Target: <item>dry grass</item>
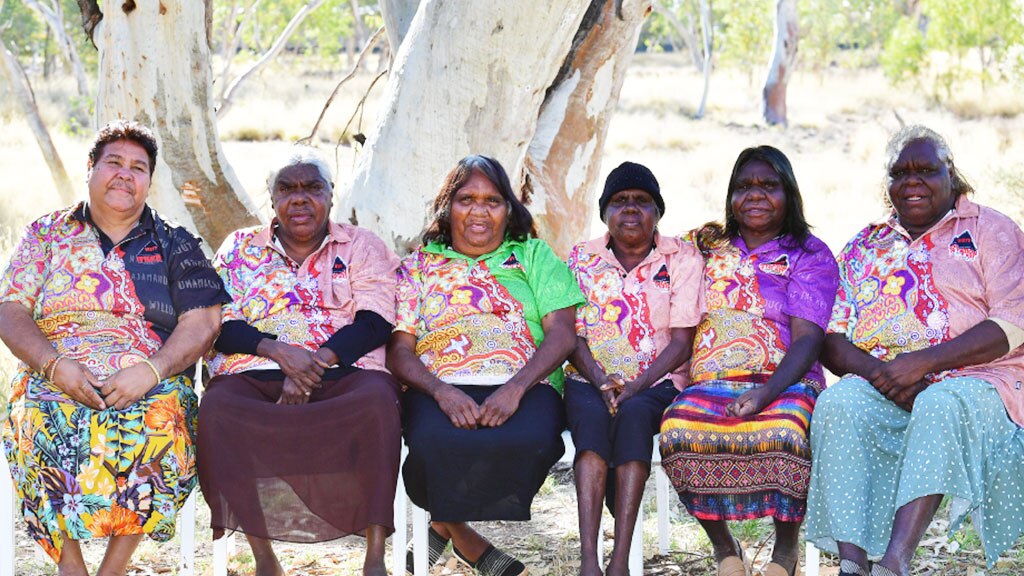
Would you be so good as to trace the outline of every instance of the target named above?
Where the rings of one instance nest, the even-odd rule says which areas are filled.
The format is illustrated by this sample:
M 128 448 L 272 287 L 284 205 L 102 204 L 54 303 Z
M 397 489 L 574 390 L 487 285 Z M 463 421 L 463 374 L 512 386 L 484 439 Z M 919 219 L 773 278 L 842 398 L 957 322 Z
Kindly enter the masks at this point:
M 887 134 L 903 121 L 929 124 L 947 137 L 960 165 L 978 190 L 977 198 L 1024 222 L 1024 104 L 1016 94 L 996 86 L 986 97 L 966 92 L 947 109 L 935 109 L 926 95 L 888 85 L 879 71 L 828 70 L 819 75 L 796 74 L 789 91 L 789 129 L 767 128 L 759 120 L 759 86 L 748 84 L 746 76 L 717 70 L 712 80 L 707 116 L 699 121 L 691 119 L 700 96 L 701 76 L 669 55 L 638 56 L 624 85 L 618 113 L 613 118 L 602 166 L 602 175 L 626 159 L 649 165 L 661 181 L 668 208 L 660 227 L 664 233 L 677 234 L 722 214 L 727 179 L 735 157 L 743 147 L 765 143 L 779 147 L 792 159 L 803 193 L 809 222 L 833 250 L 838 250 L 855 231 L 883 212 L 881 198 L 882 154 Z M 289 145 L 288 140 L 307 135 L 335 81 L 321 73 L 294 75 L 291 63 L 271 68 L 252 83 L 220 125 L 226 153 L 244 188 L 262 203 L 267 160 Z M 532 523 L 487 523 L 481 529 L 530 563 L 533 575 L 568 576 L 578 569 L 578 532 L 571 473 L 555 473 L 536 503 Z M 59 207 L 46 166 L 25 124 L 14 116 L 8 102 L 0 99 L 0 171 L 8 176 L 0 184 L 0 258 L 5 261 L 22 226 L 37 215 Z M 645 522 L 646 574 L 713 574 L 709 544 L 692 518 L 675 507 L 672 517 L 672 555 L 656 558 L 656 523 L 650 497 Z M 1005 575 L 1024 573 L 1024 545 L 1007 553 L 1007 559 L 992 572 L 984 570 L 976 535 L 967 530 L 956 537 L 960 549 L 953 555 L 942 535 L 929 534 L 931 546 L 919 549 L 918 576 L 982 574 Z M 282 544 L 277 546 L 292 574 L 356 574 L 361 563 L 362 540 L 353 538 L 314 547 Z M 321 146 L 330 154 L 337 152 L 342 188 L 355 161 L 351 148 L 333 146 L 370 78 L 365 74 L 343 90 L 326 119 Z M 160 546 L 146 541 L 135 556 L 133 575 L 175 572 L 177 546 Z M 85 142 L 54 130 L 54 138 L 74 182 L 85 182 Z M 736 526 L 749 551 L 762 547 L 756 562 L 764 562 L 770 547 L 771 524 L 758 520 Z M 18 525 L 18 575 L 54 574 L 51 563 L 39 559 Z M 69 91 L 59 84 L 37 87 L 46 120 L 54 127 L 62 121 L 61 103 Z M 209 517 L 200 499 L 198 574 L 209 568 L 211 549 L 205 524 Z M 234 573 L 251 573 L 252 563 L 242 538 L 232 568 Z M 14 362 L 0 357 L 0 391 L 5 390 Z M 452 561 L 434 571 L 435 576 L 469 573 Z M 102 552 L 102 541 L 86 545 L 87 556 L 94 563 Z M 377 101 L 371 98 L 362 128 L 368 130 Z M 824 576 L 837 573 L 825 558 Z M 942 528 L 941 514 L 932 532 Z M 592 229 L 601 229 L 595 214 Z

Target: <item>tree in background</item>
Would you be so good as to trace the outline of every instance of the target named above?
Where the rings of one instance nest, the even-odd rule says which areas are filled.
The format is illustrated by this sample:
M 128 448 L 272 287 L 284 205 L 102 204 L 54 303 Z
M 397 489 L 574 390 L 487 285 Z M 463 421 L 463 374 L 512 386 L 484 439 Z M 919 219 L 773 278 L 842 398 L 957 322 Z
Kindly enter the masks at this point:
M 762 89 L 762 116 L 769 125 L 787 125 L 787 117 L 786 96 L 789 77 L 796 60 L 799 36 L 796 0 L 776 0 L 775 41 L 765 83 Z

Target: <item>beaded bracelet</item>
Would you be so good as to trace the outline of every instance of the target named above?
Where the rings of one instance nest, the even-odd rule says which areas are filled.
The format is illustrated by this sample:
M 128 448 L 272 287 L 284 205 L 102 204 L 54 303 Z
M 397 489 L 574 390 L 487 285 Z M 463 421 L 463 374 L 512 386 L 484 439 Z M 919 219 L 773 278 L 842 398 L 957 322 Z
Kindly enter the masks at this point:
M 148 358 L 144 358 L 140 360 L 140 363 L 144 363 L 149 366 L 149 367 L 153 372 L 156 377 L 157 384 L 159 384 L 162 380 L 159 370 L 156 367 Z
M 49 382 L 54 382 L 54 378 L 56 369 L 59 364 L 65 357 L 63 354 L 59 354 L 58 356 L 48 361 L 48 373 L 47 368 L 44 364 L 44 375 Z

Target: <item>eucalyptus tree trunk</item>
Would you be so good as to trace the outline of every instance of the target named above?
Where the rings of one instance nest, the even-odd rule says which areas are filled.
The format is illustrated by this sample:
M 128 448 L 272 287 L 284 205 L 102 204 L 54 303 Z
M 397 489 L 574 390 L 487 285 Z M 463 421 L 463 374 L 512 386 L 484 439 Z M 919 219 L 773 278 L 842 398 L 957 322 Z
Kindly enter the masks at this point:
M 350 193 L 338 203 L 335 216 L 369 228 L 402 253 L 414 247 L 426 222 L 427 205 L 447 172 L 465 155 L 476 153 L 487 154 L 501 161 L 513 178 L 522 171 L 528 145 L 534 138 L 541 106 L 571 48 L 589 2 L 582 0 L 520 0 L 516 2 L 494 2 L 427 0 L 422 1 L 397 51 L 378 121 L 357 164 Z
M 767 78 L 762 91 L 763 117 L 769 125 L 787 125 L 786 92 L 790 74 L 795 63 L 799 38 L 796 0 L 776 0 L 775 41 Z
M 73 40 L 64 28 L 64 18 L 63 9 L 59 0 L 56 0 L 49 4 L 44 3 L 39 0 L 23 0 L 27 5 L 35 10 L 41 15 L 54 36 L 63 56 L 69 67 L 76 82 L 77 89 L 80 96 L 88 96 L 90 93 L 86 73 Z
M 592 3 L 581 25 L 558 78 L 550 90 L 541 110 L 534 137 L 530 143 L 522 176 L 525 190 L 533 190 L 527 202 L 537 224 L 540 235 L 548 241 L 559 255 L 566 257 L 573 244 L 587 238 L 594 208 L 603 150 L 609 124 L 619 98 L 620 90 L 637 43 L 642 23 L 653 8 L 650 0 L 627 0 L 621 3 L 606 0 Z
M 133 119 L 150 127 L 158 136 L 160 151 L 150 191 L 150 202 L 160 211 L 197 232 L 215 249 L 232 230 L 257 223 L 256 210 L 242 189 L 225 157 L 218 138 L 212 102 L 211 72 L 207 30 L 209 13 L 205 2 L 139 2 L 119 0 L 104 0 L 99 6 L 86 0 L 79 0 L 85 22 L 93 24 L 92 37 L 99 51 L 99 79 L 96 103 L 96 114 L 98 126 L 117 118 Z

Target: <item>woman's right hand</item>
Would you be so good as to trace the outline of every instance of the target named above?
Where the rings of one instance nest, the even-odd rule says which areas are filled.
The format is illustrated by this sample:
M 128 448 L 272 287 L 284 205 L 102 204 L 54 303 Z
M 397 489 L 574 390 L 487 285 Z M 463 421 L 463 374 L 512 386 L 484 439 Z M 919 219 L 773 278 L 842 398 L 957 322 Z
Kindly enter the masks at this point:
M 289 378 L 305 392 L 309 392 L 320 386 L 320 382 L 325 369 L 329 367 L 326 363 L 313 353 L 299 346 L 277 341 L 273 341 L 269 348 L 269 357 L 280 366 L 286 377 Z
M 603 400 L 611 416 L 615 416 L 617 412 L 617 398 L 624 390 L 626 384 L 621 375 L 614 373 L 606 376 L 603 380 L 603 384 L 599 388 Z
M 281 395 L 276 404 L 293 405 L 308 404 L 310 392 L 301 387 L 291 378 L 286 376 L 283 383 Z
M 106 410 L 106 405 L 98 391 L 102 384 L 99 380 L 90 370 L 73 359 L 65 357 L 59 361 L 53 373 L 53 384 L 78 403 L 89 407 L 95 410 Z
M 480 406 L 469 396 L 451 384 L 446 383 L 438 386 L 433 396 L 442 412 L 449 418 L 455 427 L 465 429 L 476 429 L 480 418 Z

